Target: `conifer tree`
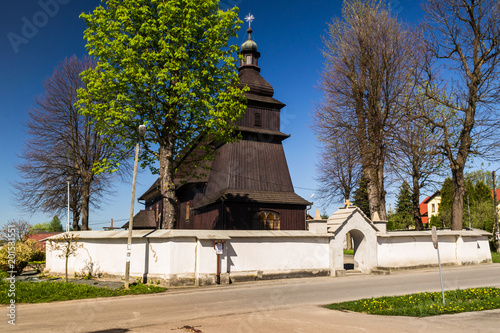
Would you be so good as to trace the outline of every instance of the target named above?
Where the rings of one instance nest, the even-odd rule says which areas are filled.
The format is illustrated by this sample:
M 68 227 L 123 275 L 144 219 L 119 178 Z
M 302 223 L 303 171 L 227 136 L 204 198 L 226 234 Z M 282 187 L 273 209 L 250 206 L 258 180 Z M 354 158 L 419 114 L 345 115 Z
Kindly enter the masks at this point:
M 396 212 L 389 217 L 391 224 L 394 229 L 409 229 L 414 222 L 413 213 L 412 193 L 410 187 L 406 181 L 404 181 L 401 186 L 398 194 L 396 200 Z

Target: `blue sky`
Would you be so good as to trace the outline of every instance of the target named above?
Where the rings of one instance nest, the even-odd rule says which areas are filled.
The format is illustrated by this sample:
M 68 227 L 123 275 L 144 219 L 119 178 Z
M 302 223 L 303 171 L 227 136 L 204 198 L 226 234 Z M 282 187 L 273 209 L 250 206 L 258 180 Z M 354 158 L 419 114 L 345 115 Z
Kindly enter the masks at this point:
M 37 214 L 30 217 L 17 210 L 13 203 L 16 199 L 12 194 L 10 183 L 18 178 L 14 165 L 22 162 L 17 156 L 22 150 L 26 135 L 23 124 L 26 120 L 27 111 L 35 98 L 43 93 L 42 82 L 51 75 L 54 69 L 61 60 L 74 54 L 80 57 L 86 54 L 83 36 L 86 24 L 78 17 L 80 13 L 91 11 L 100 4 L 100 0 L 45 0 L 37 1 L 20 0 L 9 2 L 9 6 L 3 6 L 0 16 L 0 89 L 0 148 L 3 156 L 0 165 L 0 227 L 9 220 L 22 217 L 33 224 L 50 220 L 51 215 Z M 315 165 L 319 155 L 318 145 L 310 126 L 314 104 L 321 101 L 321 93 L 317 88 L 323 64 L 321 36 L 325 34 L 327 23 L 335 16 L 340 16 L 342 1 L 326 0 L 290 0 L 286 1 L 240 0 L 221 0 L 221 8 L 239 6 L 241 19 L 250 12 L 255 16 L 253 37 L 262 55 L 259 63 L 263 77 L 274 86 L 275 98 L 287 104 L 282 113 L 282 131 L 292 136 L 283 142 L 292 179 L 297 193 L 307 200 L 316 192 Z M 97 230 L 108 224 L 111 217 L 119 224 L 129 219 L 131 183 L 117 184 L 115 194 L 99 211 L 92 211 L 90 215 L 90 227 Z M 392 0 L 390 5 L 403 21 L 415 22 L 423 17 L 417 0 Z M 142 194 L 157 177 L 146 170 L 138 176 L 137 195 Z M 247 39 L 245 23 L 236 42 L 240 45 Z M 336 209 L 337 203 L 326 210 L 330 215 Z M 136 212 L 143 206 L 136 204 Z M 312 212 L 316 209 L 320 205 L 314 205 Z M 59 216 L 65 222 L 66 216 Z

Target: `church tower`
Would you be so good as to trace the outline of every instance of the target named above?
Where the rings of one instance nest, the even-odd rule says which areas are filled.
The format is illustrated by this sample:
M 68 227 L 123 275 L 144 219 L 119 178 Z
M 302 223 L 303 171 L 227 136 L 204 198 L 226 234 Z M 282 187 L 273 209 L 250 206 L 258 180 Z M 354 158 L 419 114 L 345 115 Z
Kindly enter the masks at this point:
M 274 89 L 260 74 L 259 60 L 260 56 L 256 43 L 252 38 L 253 31 L 249 25 L 248 38 L 241 46 L 242 58 L 239 69 L 240 84 L 251 89 L 246 93 L 247 103 L 247 111 L 236 123 L 242 136 L 241 140 L 235 143 L 227 144 L 217 147 L 218 155 L 211 165 L 211 170 L 203 197 L 194 207 L 203 215 L 218 212 L 218 222 L 212 226 L 221 229 L 250 229 L 305 230 L 305 209 L 310 203 L 295 194 L 281 141 L 290 136 L 280 131 L 280 111 L 286 105 L 273 97 Z
M 259 60 L 260 54 L 252 37 L 251 21 L 254 17 L 250 15 L 246 18 L 249 23 L 248 38 L 241 46 L 242 59 L 239 68 L 240 84 L 251 89 L 246 93 L 247 108 L 241 119 L 235 122 L 242 137 L 238 142 L 216 145 L 217 154 L 213 161 L 209 161 L 203 166 L 207 171 L 198 170 L 203 176 L 187 181 L 176 180 L 177 189 L 176 193 L 179 200 L 176 229 L 227 229 L 250 230 L 306 230 L 306 207 L 311 204 L 296 194 L 293 187 L 282 143 L 289 135 L 280 132 L 280 111 L 286 105 L 274 98 L 274 89 L 260 74 Z M 157 182 L 138 199 L 145 201 L 146 211 L 161 212 L 161 202 Z M 150 212 L 150 216 L 144 224 L 158 228 L 162 225 L 161 217 Z

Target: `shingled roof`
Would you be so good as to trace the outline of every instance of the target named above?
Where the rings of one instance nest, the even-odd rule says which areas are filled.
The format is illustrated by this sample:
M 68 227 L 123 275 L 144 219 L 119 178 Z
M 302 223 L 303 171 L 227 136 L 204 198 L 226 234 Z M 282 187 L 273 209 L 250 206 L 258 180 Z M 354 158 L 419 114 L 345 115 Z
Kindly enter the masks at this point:
M 284 192 L 262 191 L 253 191 L 233 189 L 226 189 L 205 197 L 196 204 L 194 208 L 197 209 L 214 203 L 222 199 L 227 202 L 250 202 L 259 203 L 282 204 L 287 204 L 302 205 L 306 206 L 312 203 L 302 198 L 294 192 Z
M 133 229 L 156 229 L 155 211 L 151 210 L 142 210 L 134 216 L 133 223 Z M 123 228 L 128 229 L 129 225 L 129 222 L 128 222 L 121 227 Z

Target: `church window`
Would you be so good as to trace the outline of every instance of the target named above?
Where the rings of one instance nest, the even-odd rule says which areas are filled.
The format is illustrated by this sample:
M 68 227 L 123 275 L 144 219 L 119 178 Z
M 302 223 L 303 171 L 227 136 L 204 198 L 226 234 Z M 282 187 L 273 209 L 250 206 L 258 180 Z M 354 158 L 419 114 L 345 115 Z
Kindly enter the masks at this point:
M 255 117 L 254 126 L 259 127 L 263 126 L 262 125 L 261 113 L 257 112 L 256 114 L 255 112 Z
M 253 230 L 280 230 L 280 217 L 278 213 L 271 211 L 259 211 L 254 214 L 253 219 Z

